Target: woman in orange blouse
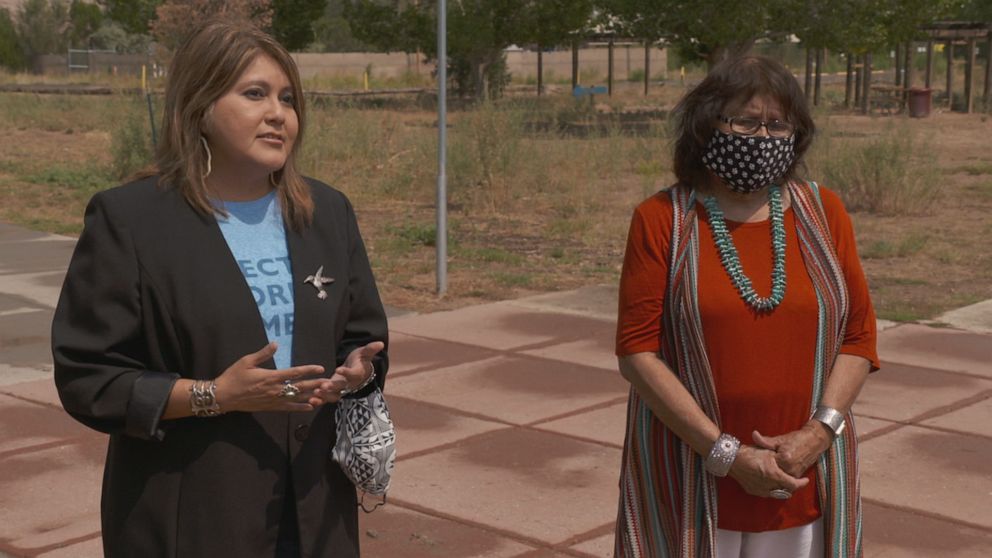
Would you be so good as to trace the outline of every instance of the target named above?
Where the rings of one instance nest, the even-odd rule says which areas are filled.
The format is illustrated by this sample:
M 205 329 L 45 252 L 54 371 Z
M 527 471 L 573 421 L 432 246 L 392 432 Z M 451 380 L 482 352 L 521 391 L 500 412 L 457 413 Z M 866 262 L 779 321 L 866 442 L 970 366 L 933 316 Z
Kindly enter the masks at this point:
M 877 369 L 875 317 L 858 257 L 850 219 L 836 193 L 797 178 L 815 130 L 805 99 L 794 77 L 777 62 L 761 57 L 746 57 L 721 63 L 676 107 L 675 186 L 646 199 L 634 210 L 621 279 L 616 353 L 623 376 L 632 384 L 623 464 L 616 544 L 617 556 L 817 557 L 861 555 L 861 539 L 856 440 L 850 409 L 870 371 Z

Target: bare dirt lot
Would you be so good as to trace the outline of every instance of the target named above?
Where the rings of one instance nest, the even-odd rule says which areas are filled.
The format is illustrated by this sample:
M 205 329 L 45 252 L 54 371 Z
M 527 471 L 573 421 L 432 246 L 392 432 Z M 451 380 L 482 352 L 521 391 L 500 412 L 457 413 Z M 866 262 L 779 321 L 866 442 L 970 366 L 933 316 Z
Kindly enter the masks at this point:
M 533 115 L 498 109 L 454 110 L 451 127 L 449 293 L 441 299 L 434 294 L 434 140 L 436 133 L 433 113 L 415 106 L 399 107 L 314 107 L 304 161 L 305 170 L 345 191 L 355 204 L 385 302 L 422 312 L 593 284 L 615 284 L 619 272 L 629 214 L 637 202 L 670 183 L 670 148 L 663 123 L 632 133 L 619 126 L 588 135 L 528 132 Z M 992 151 L 988 148 L 992 122 L 988 115 L 967 115 L 936 111 L 928 118 L 910 119 L 905 116 L 863 116 L 837 110 L 818 112 L 822 149 L 811 158 L 810 178 L 833 187 L 821 174 L 840 145 L 864 145 L 889 137 L 912 136 L 926 157 L 914 157 L 910 172 L 932 171 L 934 183 L 921 193 L 923 209 L 901 214 L 853 213 L 861 255 L 880 317 L 905 321 L 931 319 L 943 311 L 992 297 Z M 135 112 L 134 103 L 117 97 L 66 99 L 50 96 L 4 94 L 0 102 L 0 219 L 36 229 L 71 235 L 79 234 L 85 203 L 94 192 L 118 182 L 111 168 L 120 148 L 112 145 L 124 115 Z M 603 110 L 620 111 L 624 104 L 666 108 L 672 99 L 662 97 L 619 99 Z M 547 111 L 568 111 L 572 99 L 563 99 Z

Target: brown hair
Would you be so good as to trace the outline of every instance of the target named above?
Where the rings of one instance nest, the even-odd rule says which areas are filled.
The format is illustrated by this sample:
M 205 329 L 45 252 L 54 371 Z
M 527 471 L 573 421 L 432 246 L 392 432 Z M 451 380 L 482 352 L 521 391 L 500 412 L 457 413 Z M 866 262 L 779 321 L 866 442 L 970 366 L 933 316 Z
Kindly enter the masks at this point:
M 208 159 L 200 141 L 205 121 L 205 116 L 216 101 L 234 85 L 245 70 L 260 55 L 270 56 L 283 70 L 290 81 L 299 127 L 297 138 L 283 168 L 272 175 L 285 220 L 297 233 L 308 226 L 312 218 L 313 206 L 309 187 L 296 167 L 295 161 L 304 134 L 305 114 L 302 86 L 297 68 L 288 51 L 270 36 L 247 22 L 211 19 L 193 31 L 177 50 L 171 62 L 166 90 L 162 134 L 156 153 L 156 162 L 164 185 L 178 189 L 193 208 L 206 216 L 219 211 L 209 201 L 204 176 Z
M 674 110 L 675 128 L 674 172 L 678 181 L 684 185 L 698 187 L 708 182 L 708 170 L 702 161 L 706 146 L 712 137 L 717 117 L 735 102 L 746 103 L 756 95 L 765 95 L 777 100 L 784 112 L 784 118 L 795 126 L 795 159 L 783 177 L 788 181 L 797 177 L 797 169 L 803 165 L 803 157 L 812 142 L 815 128 L 806 100 L 794 76 L 779 62 L 763 56 L 743 56 L 719 62 L 707 76 L 680 101 Z

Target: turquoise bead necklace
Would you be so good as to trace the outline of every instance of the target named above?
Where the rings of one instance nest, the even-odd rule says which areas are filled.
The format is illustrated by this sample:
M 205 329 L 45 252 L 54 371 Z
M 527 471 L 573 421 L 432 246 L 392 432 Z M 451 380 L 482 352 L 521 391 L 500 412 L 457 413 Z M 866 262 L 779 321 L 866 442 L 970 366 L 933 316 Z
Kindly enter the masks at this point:
M 784 298 L 786 287 L 785 252 L 786 238 L 780 185 L 771 185 L 768 192 L 772 237 L 773 260 L 772 281 L 772 289 L 769 297 L 761 297 L 755 292 L 751 281 L 744 273 L 736 247 L 726 225 L 723 212 L 714 196 L 706 196 L 703 200 L 703 204 L 709 216 L 709 221 L 716 245 L 720 254 L 722 264 L 745 303 L 759 312 L 769 312 L 778 306 Z

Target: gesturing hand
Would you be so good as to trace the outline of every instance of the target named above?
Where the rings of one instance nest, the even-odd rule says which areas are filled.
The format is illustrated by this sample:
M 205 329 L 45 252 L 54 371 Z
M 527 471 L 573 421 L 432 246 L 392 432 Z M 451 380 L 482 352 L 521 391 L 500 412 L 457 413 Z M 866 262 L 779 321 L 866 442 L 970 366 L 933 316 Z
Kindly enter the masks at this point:
M 343 364 L 335 369 L 333 376 L 329 379 L 322 380 L 314 391 L 314 396 L 309 400 L 315 406 L 324 403 L 332 403 L 338 401 L 342 396 L 342 389 L 354 389 L 363 384 L 368 377 L 372 374 L 373 366 L 371 362 L 373 357 L 385 348 L 385 344 L 380 341 L 376 341 L 355 349 L 346 358 Z
M 753 439 L 757 446 L 775 452 L 775 459 L 781 469 L 795 477 L 802 477 L 825 450 L 829 448 L 832 441 L 824 428 L 814 421 L 810 421 L 800 429 L 778 436 L 764 436 L 755 430 L 752 434 Z
M 776 462 L 776 454 L 770 450 L 749 446 L 741 445 L 730 471 L 729 475 L 737 481 L 747 493 L 757 496 L 768 497 L 773 489 L 785 489 L 791 493 L 809 484 L 809 478 L 797 478 L 782 470 Z
M 215 381 L 217 388 L 216 400 L 224 412 L 235 411 L 310 411 L 317 405 L 311 400 L 313 391 L 324 380 L 319 378 L 307 380 L 301 378 L 323 375 L 324 367 L 317 365 L 307 365 L 278 370 L 258 368 L 275 354 L 277 347 L 276 342 L 271 342 L 260 350 L 244 356 L 228 367 Z M 286 381 L 292 382 L 300 392 L 294 399 L 281 396 Z

